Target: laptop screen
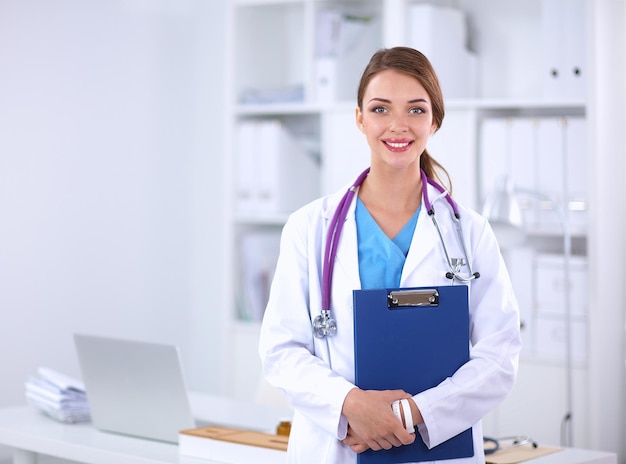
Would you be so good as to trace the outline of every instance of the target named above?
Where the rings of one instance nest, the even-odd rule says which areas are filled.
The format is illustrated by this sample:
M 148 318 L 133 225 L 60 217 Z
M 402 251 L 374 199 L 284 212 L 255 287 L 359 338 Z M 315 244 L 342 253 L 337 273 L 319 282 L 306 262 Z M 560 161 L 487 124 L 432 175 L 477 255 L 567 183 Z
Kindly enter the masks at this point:
M 103 337 L 83 334 L 75 334 L 74 339 L 92 418 L 93 425 L 100 430 L 173 443 L 178 442 L 178 432 L 183 429 L 194 428 L 196 424 L 192 415 L 182 369 L 178 347 L 171 345 Z

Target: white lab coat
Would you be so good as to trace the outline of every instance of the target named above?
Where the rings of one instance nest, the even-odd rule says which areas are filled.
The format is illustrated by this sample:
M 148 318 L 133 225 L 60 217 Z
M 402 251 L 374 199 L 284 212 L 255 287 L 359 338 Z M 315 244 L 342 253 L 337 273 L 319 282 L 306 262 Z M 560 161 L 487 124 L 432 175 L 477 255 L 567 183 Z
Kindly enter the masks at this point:
M 333 214 L 345 190 L 308 204 L 290 216 L 283 230 L 279 258 L 261 331 L 259 347 L 264 373 L 269 383 L 283 390 L 295 410 L 290 437 L 288 454 L 290 463 L 356 463 L 356 454 L 341 442 L 347 431 L 347 422 L 341 411 L 345 397 L 354 386 L 353 317 L 352 289 L 360 289 L 354 199 L 348 213 L 341 236 L 334 267 L 331 297 L 331 313 L 337 322 L 337 335 L 319 340 L 312 333 L 312 319 L 321 312 L 322 263 L 327 231 Z M 427 446 L 433 447 L 472 426 L 475 454 L 472 458 L 444 461 L 448 463 L 484 463 L 481 419 L 506 397 L 513 386 L 517 371 L 518 355 L 521 348 L 518 306 L 494 235 L 486 220 L 474 212 L 459 205 L 467 250 L 474 269 L 482 276 L 469 284 L 470 304 L 470 360 L 451 377 L 436 387 L 413 396 L 423 416 L 425 427 L 421 427 L 417 439 L 423 439 Z M 448 269 L 440 240 L 434 225 L 422 206 L 401 278 L 401 287 L 408 287 L 452 284 L 444 275 Z M 450 257 L 463 257 L 447 203 L 441 198 L 433 205 Z M 439 193 L 429 186 L 431 202 Z

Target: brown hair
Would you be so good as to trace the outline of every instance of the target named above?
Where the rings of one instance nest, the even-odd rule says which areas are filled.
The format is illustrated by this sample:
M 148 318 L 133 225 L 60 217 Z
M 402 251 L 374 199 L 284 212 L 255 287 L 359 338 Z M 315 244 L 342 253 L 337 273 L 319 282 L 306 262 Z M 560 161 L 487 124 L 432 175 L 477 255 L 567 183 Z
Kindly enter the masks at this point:
M 395 47 L 379 50 L 372 56 L 361 77 L 357 93 L 357 105 L 363 111 L 363 98 L 366 90 L 372 78 L 377 74 L 385 70 L 393 70 L 404 73 L 418 80 L 430 97 L 433 116 L 433 121 L 436 125 L 435 131 L 441 127 L 445 113 L 442 91 L 435 71 L 427 57 L 417 50 L 407 47 Z M 420 159 L 420 166 L 427 176 L 447 185 L 450 192 L 452 188 L 450 176 L 444 167 L 431 156 L 425 148 Z M 445 175 L 446 181 L 442 180 L 440 174 Z

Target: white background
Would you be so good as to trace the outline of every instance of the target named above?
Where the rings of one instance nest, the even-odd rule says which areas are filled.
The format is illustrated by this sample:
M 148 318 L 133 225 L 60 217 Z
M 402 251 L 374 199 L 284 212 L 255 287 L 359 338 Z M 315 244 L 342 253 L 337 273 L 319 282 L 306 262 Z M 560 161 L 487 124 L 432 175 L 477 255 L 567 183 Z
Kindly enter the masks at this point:
M 220 219 L 224 188 L 220 169 L 223 142 L 225 2 L 194 0 L 123 0 L 99 1 L 74 0 L 0 0 L 0 407 L 24 403 L 24 382 L 41 364 L 78 377 L 79 371 L 71 334 L 83 332 L 179 344 L 191 390 L 218 391 L 220 335 L 223 313 L 220 309 Z

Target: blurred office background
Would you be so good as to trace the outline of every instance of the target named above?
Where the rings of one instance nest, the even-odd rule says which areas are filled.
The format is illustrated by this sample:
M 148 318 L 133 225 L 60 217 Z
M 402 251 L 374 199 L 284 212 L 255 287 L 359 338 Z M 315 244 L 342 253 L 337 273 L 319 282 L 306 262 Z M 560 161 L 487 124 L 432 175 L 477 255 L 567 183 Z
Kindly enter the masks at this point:
M 235 366 L 231 360 L 255 356 L 255 329 L 238 324 L 234 342 L 227 329 L 235 303 L 225 289 L 232 289 L 233 256 L 228 248 L 233 230 L 229 224 L 232 186 L 227 176 L 233 144 L 228 96 L 235 77 L 226 70 L 233 65 L 227 44 L 229 2 L 205 0 L 0 0 L 0 316 L 0 407 L 24 403 L 24 382 L 41 365 L 80 377 L 71 334 L 81 332 L 177 344 L 180 348 L 190 390 L 244 396 L 258 383 L 257 360 Z M 594 54 L 593 68 L 602 71 L 606 87 L 595 82 L 586 100 L 598 102 L 586 108 L 594 136 L 590 142 L 599 175 L 606 174 L 606 186 L 592 183 L 593 198 L 602 201 L 589 207 L 595 222 L 588 227 L 591 234 L 602 228 L 604 237 L 618 237 L 616 241 L 589 245 L 589 272 L 606 274 L 605 283 L 592 287 L 609 293 L 625 278 L 620 259 L 624 250 L 618 239 L 625 230 L 623 186 L 615 179 L 623 179 L 625 150 L 623 98 L 624 63 L 615 61 L 608 44 L 617 39 L 614 50 L 626 50 L 625 35 L 614 25 L 626 23 L 624 0 L 600 0 L 597 17 L 586 18 L 599 40 L 588 40 L 586 47 L 604 46 L 608 56 Z M 579 438 L 588 446 L 623 453 L 624 419 L 624 294 L 615 288 L 615 299 L 602 295 L 600 302 L 613 301 L 615 305 L 592 335 L 585 392 L 596 396 L 584 403 L 587 435 Z M 522 92 L 534 84 L 513 73 L 492 69 L 492 91 L 506 76 Z M 466 176 L 467 158 L 452 167 L 461 193 L 477 189 Z M 604 29 L 601 13 L 620 11 L 623 17 Z M 237 370 L 250 376 L 243 388 Z M 461 124 L 451 111 L 447 125 Z M 611 331 L 605 339 L 600 336 L 603 326 Z M 478 197 L 465 202 L 478 208 Z M 0 448 L 0 461 L 10 452 Z M 302 40 L 296 27 L 293 41 Z M 536 36 L 527 41 L 542 46 Z M 529 11 L 541 1 L 529 2 Z

